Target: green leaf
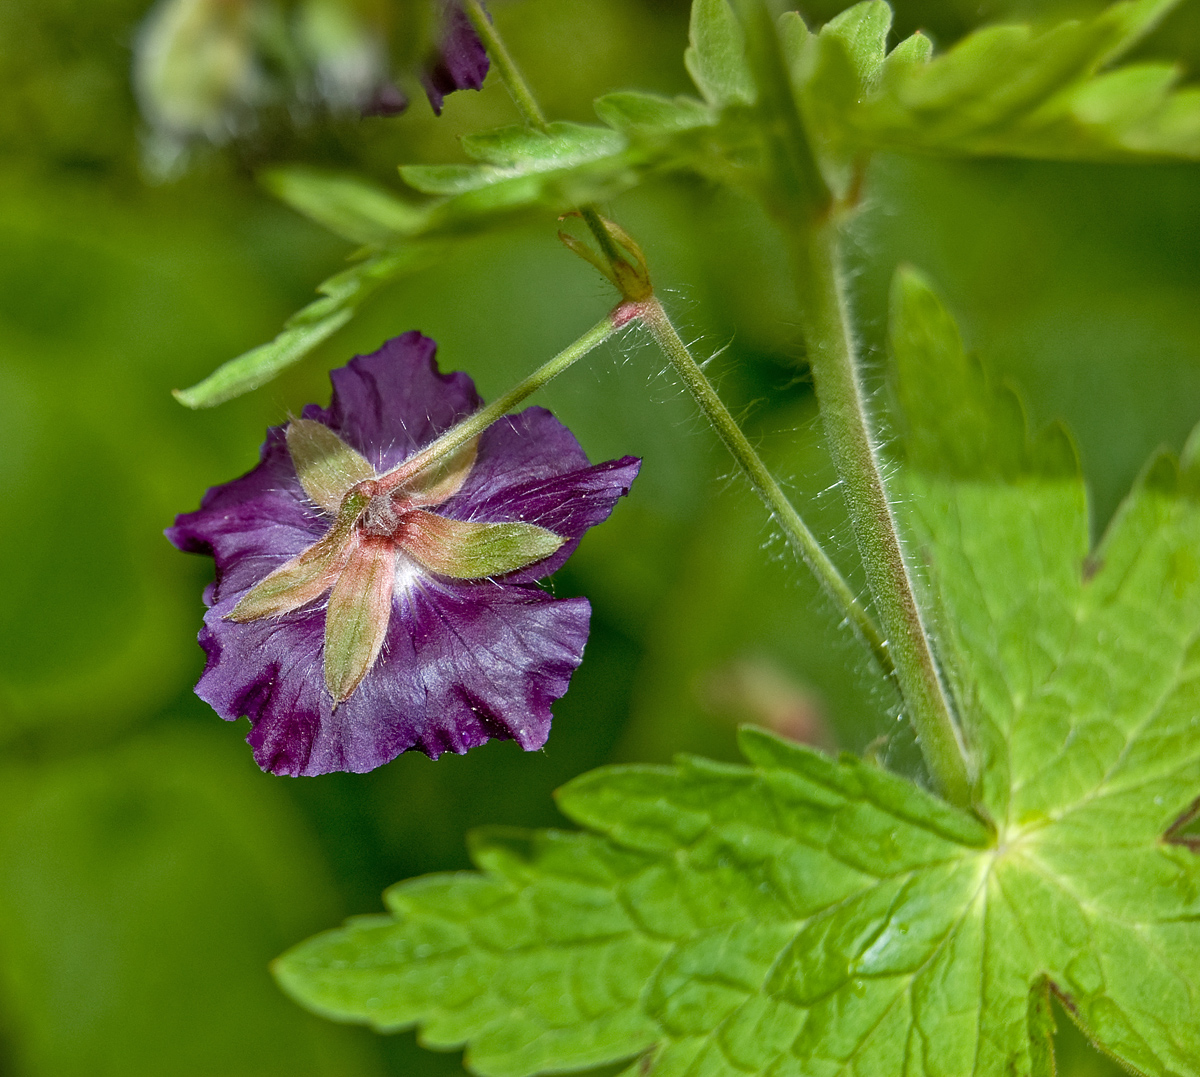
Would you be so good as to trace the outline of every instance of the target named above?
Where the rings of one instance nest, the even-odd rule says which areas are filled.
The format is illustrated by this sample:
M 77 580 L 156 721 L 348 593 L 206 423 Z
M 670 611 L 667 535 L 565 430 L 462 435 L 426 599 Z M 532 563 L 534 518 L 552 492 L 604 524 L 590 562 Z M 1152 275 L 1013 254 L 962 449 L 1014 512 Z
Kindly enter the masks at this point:
M 1059 428 L 1030 436 L 1014 395 L 996 387 L 964 353 L 953 323 L 923 280 L 906 272 L 895 283 L 892 332 L 905 450 L 895 489 L 945 633 L 941 648 L 991 824 L 957 811 L 898 776 L 844 755 L 839 761 L 751 730 L 741 738 L 750 767 L 683 759 L 673 767 L 609 767 L 573 781 L 559 794 L 560 807 L 585 833 L 482 834 L 473 851 L 481 873 L 428 877 L 388 891 L 389 915 L 355 921 L 292 949 L 275 966 L 284 989 L 316 1011 L 389 1029 L 417 1024 L 430 1047 L 467 1046 L 474 1070 L 499 1077 L 582 1068 L 644 1056 L 636 1072 L 978 1075 L 1048 1073 L 1052 990 L 1093 1040 L 1132 1069 L 1151 1074 L 1200 1074 L 1200 859 L 1176 833 L 1193 808 L 1200 771 L 1200 434 L 1180 466 L 1164 457 L 1152 463 L 1094 554 L 1088 554 L 1087 500 L 1071 443 Z
M 653 94 L 630 92 L 619 92 L 602 96 L 595 101 L 594 106 L 598 116 L 612 128 L 636 138 L 681 132 L 713 125 L 717 122 L 717 112 L 696 99 L 681 95 L 668 98 Z
M 289 206 L 336 234 L 356 243 L 369 246 L 380 246 L 417 233 L 424 227 L 427 209 L 403 201 L 388 191 L 356 177 L 325 173 L 315 169 L 299 167 L 270 169 L 259 177 L 265 187 Z
M 883 149 L 944 154 L 995 155 L 1052 159 L 1121 160 L 1150 156 L 1200 158 L 1200 90 L 1175 90 L 1179 69 L 1159 63 L 1104 70 L 1151 30 L 1178 0 L 1126 0 L 1090 19 L 1067 21 L 1040 32 L 1018 25 L 993 26 L 973 32 L 943 55 L 929 60 L 929 43 L 917 34 L 884 59 L 881 50 L 888 17 L 882 4 L 860 4 L 826 26 L 806 62 L 793 55 L 793 71 L 799 70 L 806 111 L 820 138 L 835 158 Z
M 828 22 L 822 29 L 819 36 L 828 40 L 836 38 L 863 84 L 869 85 L 881 69 L 887 52 L 886 43 L 892 20 L 892 11 L 884 0 L 867 0 L 844 11 Z
M 620 133 L 610 128 L 555 121 L 546 133 L 517 125 L 462 138 L 462 147 L 469 157 L 484 163 L 477 166 L 438 165 L 401 167 L 401 174 L 405 181 L 418 190 L 432 194 L 458 194 L 512 179 L 541 173 L 567 170 L 615 156 L 626 147 L 626 140 Z
M 736 16 L 726 0 L 693 0 L 690 19 L 689 46 L 685 53 L 685 65 L 695 84 L 709 103 L 718 107 L 753 103 L 756 96 L 754 80 L 747 61 L 744 34 Z
M 175 391 L 176 398 L 187 407 L 198 408 L 214 406 L 259 387 L 302 358 L 350 320 L 363 300 L 385 283 L 404 273 L 420 268 L 436 255 L 436 247 L 428 243 L 416 243 L 375 255 L 330 278 L 317 288 L 323 297 L 303 308 L 288 320 L 283 331 L 271 341 L 227 362 L 202 381 L 188 389 Z

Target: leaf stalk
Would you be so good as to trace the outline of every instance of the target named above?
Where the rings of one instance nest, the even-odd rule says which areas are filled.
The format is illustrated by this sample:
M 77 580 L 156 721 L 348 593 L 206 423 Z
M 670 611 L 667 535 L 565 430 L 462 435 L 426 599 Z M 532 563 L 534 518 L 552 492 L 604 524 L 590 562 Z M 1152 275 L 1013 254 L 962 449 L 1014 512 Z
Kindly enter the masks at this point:
M 962 808 L 971 807 L 971 783 L 965 760 L 966 755 L 937 664 L 890 505 L 867 412 L 840 271 L 837 223 L 828 218 L 791 234 L 792 250 L 803 331 L 820 411 L 876 609 L 880 615 L 900 689 L 933 781 L 946 799 Z
M 886 676 L 895 677 L 892 658 L 878 626 L 803 520 L 729 411 L 675 329 L 656 296 L 637 304 L 636 316 L 662 351 L 756 492 L 784 532 L 796 553 L 810 568 L 834 604 L 868 646 Z
M 464 9 L 504 84 L 520 113 L 525 124 L 544 133 L 549 132 L 549 123 L 530 86 L 479 0 L 465 0 Z

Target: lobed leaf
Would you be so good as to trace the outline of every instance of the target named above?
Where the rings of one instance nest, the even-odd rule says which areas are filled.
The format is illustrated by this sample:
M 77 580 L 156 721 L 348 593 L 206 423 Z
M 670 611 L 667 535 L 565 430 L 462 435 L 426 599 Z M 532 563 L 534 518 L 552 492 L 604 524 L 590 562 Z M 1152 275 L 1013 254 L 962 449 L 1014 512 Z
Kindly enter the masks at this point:
M 1095 552 L 1088 554 L 1087 499 L 1071 442 L 1059 427 L 1030 435 L 1019 402 L 966 355 L 950 317 L 918 274 L 904 272 L 893 289 L 892 336 L 905 451 L 894 489 L 931 599 L 942 613 L 941 655 L 979 778 L 979 801 L 989 823 L 953 809 L 912 783 L 849 756 L 837 760 L 752 730 L 742 734 L 749 767 L 682 758 L 674 767 L 609 767 L 575 780 L 560 792 L 560 806 L 585 832 L 479 836 L 473 851 L 481 873 L 415 879 L 388 892 L 390 915 L 357 921 L 303 943 L 276 962 L 276 975 L 293 996 L 316 1011 L 390 1030 L 417 1024 L 430 1047 L 466 1046 L 473 1070 L 498 1077 L 576 1069 L 636 1058 L 638 1074 L 1043 1074 L 1050 1070 L 1049 991 L 1054 991 L 1091 1038 L 1131 1068 L 1150 1074 L 1200 1074 L 1200 860 L 1176 835 L 1200 784 L 1200 434 L 1178 464 L 1163 456 L 1151 464 Z
M 745 38 L 739 21 L 727 0 L 693 0 L 690 19 L 689 44 L 684 57 L 687 70 L 706 101 L 717 107 L 752 104 L 756 97 L 755 83 L 747 60 Z
M 1178 0 L 1125 0 L 1090 19 L 1067 21 L 1038 32 L 1021 25 L 992 26 L 973 32 L 943 55 L 931 58 L 927 40 L 916 34 L 884 57 L 883 48 L 890 22 L 890 10 L 879 0 L 870 0 L 843 13 L 814 36 L 784 35 L 796 83 L 819 141 L 837 160 L 881 149 L 942 154 L 993 155 L 1065 160 L 1133 160 L 1148 157 L 1200 158 L 1200 90 L 1175 90 L 1180 72 L 1172 65 L 1145 63 L 1105 70 L 1152 28 Z

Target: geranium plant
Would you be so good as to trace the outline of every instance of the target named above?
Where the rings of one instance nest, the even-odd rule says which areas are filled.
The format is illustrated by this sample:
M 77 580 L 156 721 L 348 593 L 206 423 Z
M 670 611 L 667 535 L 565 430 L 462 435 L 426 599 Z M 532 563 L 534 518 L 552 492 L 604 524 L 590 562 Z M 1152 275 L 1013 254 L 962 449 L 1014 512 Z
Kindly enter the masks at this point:
M 843 269 L 843 246 L 869 191 L 874 153 L 1130 162 L 1200 158 L 1200 96 L 1168 64 L 1121 61 L 1175 5 L 1173 0 L 1126 0 L 1087 20 L 983 28 L 941 53 L 920 33 L 894 43 L 887 3 L 861 2 L 818 28 L 764 0 L 694 0 L 686 60 L 698 97 L 618 92 L 597 99 L 594 126 L 549 119 L 480 2 L 468 0 L 436 14 L 472 31 L 510 92 L 521 122 L 461 140 L 470 163 L 402 167 L 410 195 L 296 168 L 266 178 L 285 201 L 362 246 L 358 258 L 272 340 L 177 395 L 189 407 L 209 407 L 256 388 L 338 331 L 379 284 L 419 269 L 433 252 L 522 216 L 541 220 L 615 288 L 611 309 L 593 329 L 487 408 L 464 375 L 439 375 L 428 340 L 411 333 L 333 373 L 335 399 L 272 431 L 257 469 L 215 490 L 169 532 L 175 544 L 216 557 L 200 692 L 224 718 L 250 717 L 259 765 L 286 775 L 373 768 L 408 749 L 464 751 L 494 736 L 536 749 L 550 736 L 549 709 L 584 653 L 586 602 L 555 600 L 536 587 L 631 486 L 637 460 L 590 466 L 572 436 L 544 410 L 508 413 L 529 394 L 618 332 L 653 339 L 797 555 L 796 571 L 813 573 L 898 701 L 922 755 L 921 775 L 897 775 L 873 759 L 834 757 L 753 728 L 742 731 L 743 766 L 684 757 L 671 767 L 613 766 L 578 777 L 559 792 L 559 806 L 582 830 L 474 834 L 476 872 L 420 878 L 387 891 L 387 910 L 298 943 L 273 966 L 281 987 L 310 1010 L 389 1031 L 416 1025 L 430 1048 L 463 1048 L 474 1072 L 505 1077 L 627 1063 L 631 1074 L 1052 1074 L 1054 997 L 1094 1044 L 1134 1073 L 1200 1074 L 1200 869 L 1188 828 L 1200 797 L 1200 440 L 1151 460 L 1097 544 L 1090 543 L 1088 496 L 1071 436 L 1061 425 L 1031 430 L 1018 396 L 967 354 L 933 280 L 897 266 L 890 301 L 887 394 L 870 401 Z M 847 581 L 720 398 L 660 301 L 653 254 L 616 222 L 620 194 L 669 172 L 695 174 L 761 202 L 789 253 L 796 318 L 867 591 Z

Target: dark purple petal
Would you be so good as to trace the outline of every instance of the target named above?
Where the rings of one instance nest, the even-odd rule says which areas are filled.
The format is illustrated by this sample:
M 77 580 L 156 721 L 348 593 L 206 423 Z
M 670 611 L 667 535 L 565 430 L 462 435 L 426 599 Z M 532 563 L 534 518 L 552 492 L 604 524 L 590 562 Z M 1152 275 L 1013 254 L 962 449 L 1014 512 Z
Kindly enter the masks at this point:
M 515 739 L 525 750 L 539 749 L 549 735 L 552 702 L 563 694 L 582 657 L 591 611 L 586 599 L 555 600 L 537 588 L 477 582 L 445 586 L 424 580 L 395 602 L 383 653 L 349 700 L 334 710 L 322 673 L 323 609 L 317 608 L 273 620 L 240 625 L 224 620 L 228 602 L 209 610 L 201 640 L 209 660 L 196 692 L 227 720 L 248 714 L 253 726 L 249 739 L 260 767 L 280 775 L 312 775 L 338 771 L 366 772 L 415 747 L 435 758 L 444 751 L 461 753 L 490 739 Z
M 218 574 L 214 586 L 214 601 L 227 592 L 244 593 L 254 584 L 320 539 L 327 531 L 333 520 L 319 513 L 305 495 L 288 454 L 283 426 L 269 429 L 259 465 L 244 476 L 209 490 L 202 500 L 200 510 L 178 516 L 174 526 L 166 530 L 167 538 L 180 550 L 213 555 Z
M 328 410 L 312 404 L 303 408 L 303 417 L 324 422 L 369 460 L 380 472 L 390 469 L 482 405 L 471 378 L 463 373 L 440 374 L 436 365 L 436 343 L 414 330 L 386 342 L 377 352 L 353 358 L 347 366 L 332 371 L 333 397 Z
M 506 577 L 506 582 L 531 582 L 553 573 L 572 555 L 585 531 L 608 518 L 618 499 L 628 493 L 641 462 L 632 456 L 590 467 L 585 454 L 571 432 L 542 407 L 530 407 L 520 414 L 500 419 L 481 436 L 476 463 L 461 491 L 437 510 L 440 514 L 456 519 L 492 522 L 519 521 L 536 524 L 570 540 L 550 557 Z
M 441 115 L 445 95 L 457 90 L 481 88 L 489 68 L 489 60 L 484 46 L 459 3 L 449 0 L 443 2 L 437 52 L 431 59 L 422 77 L 422 83 L 435 113 Z

